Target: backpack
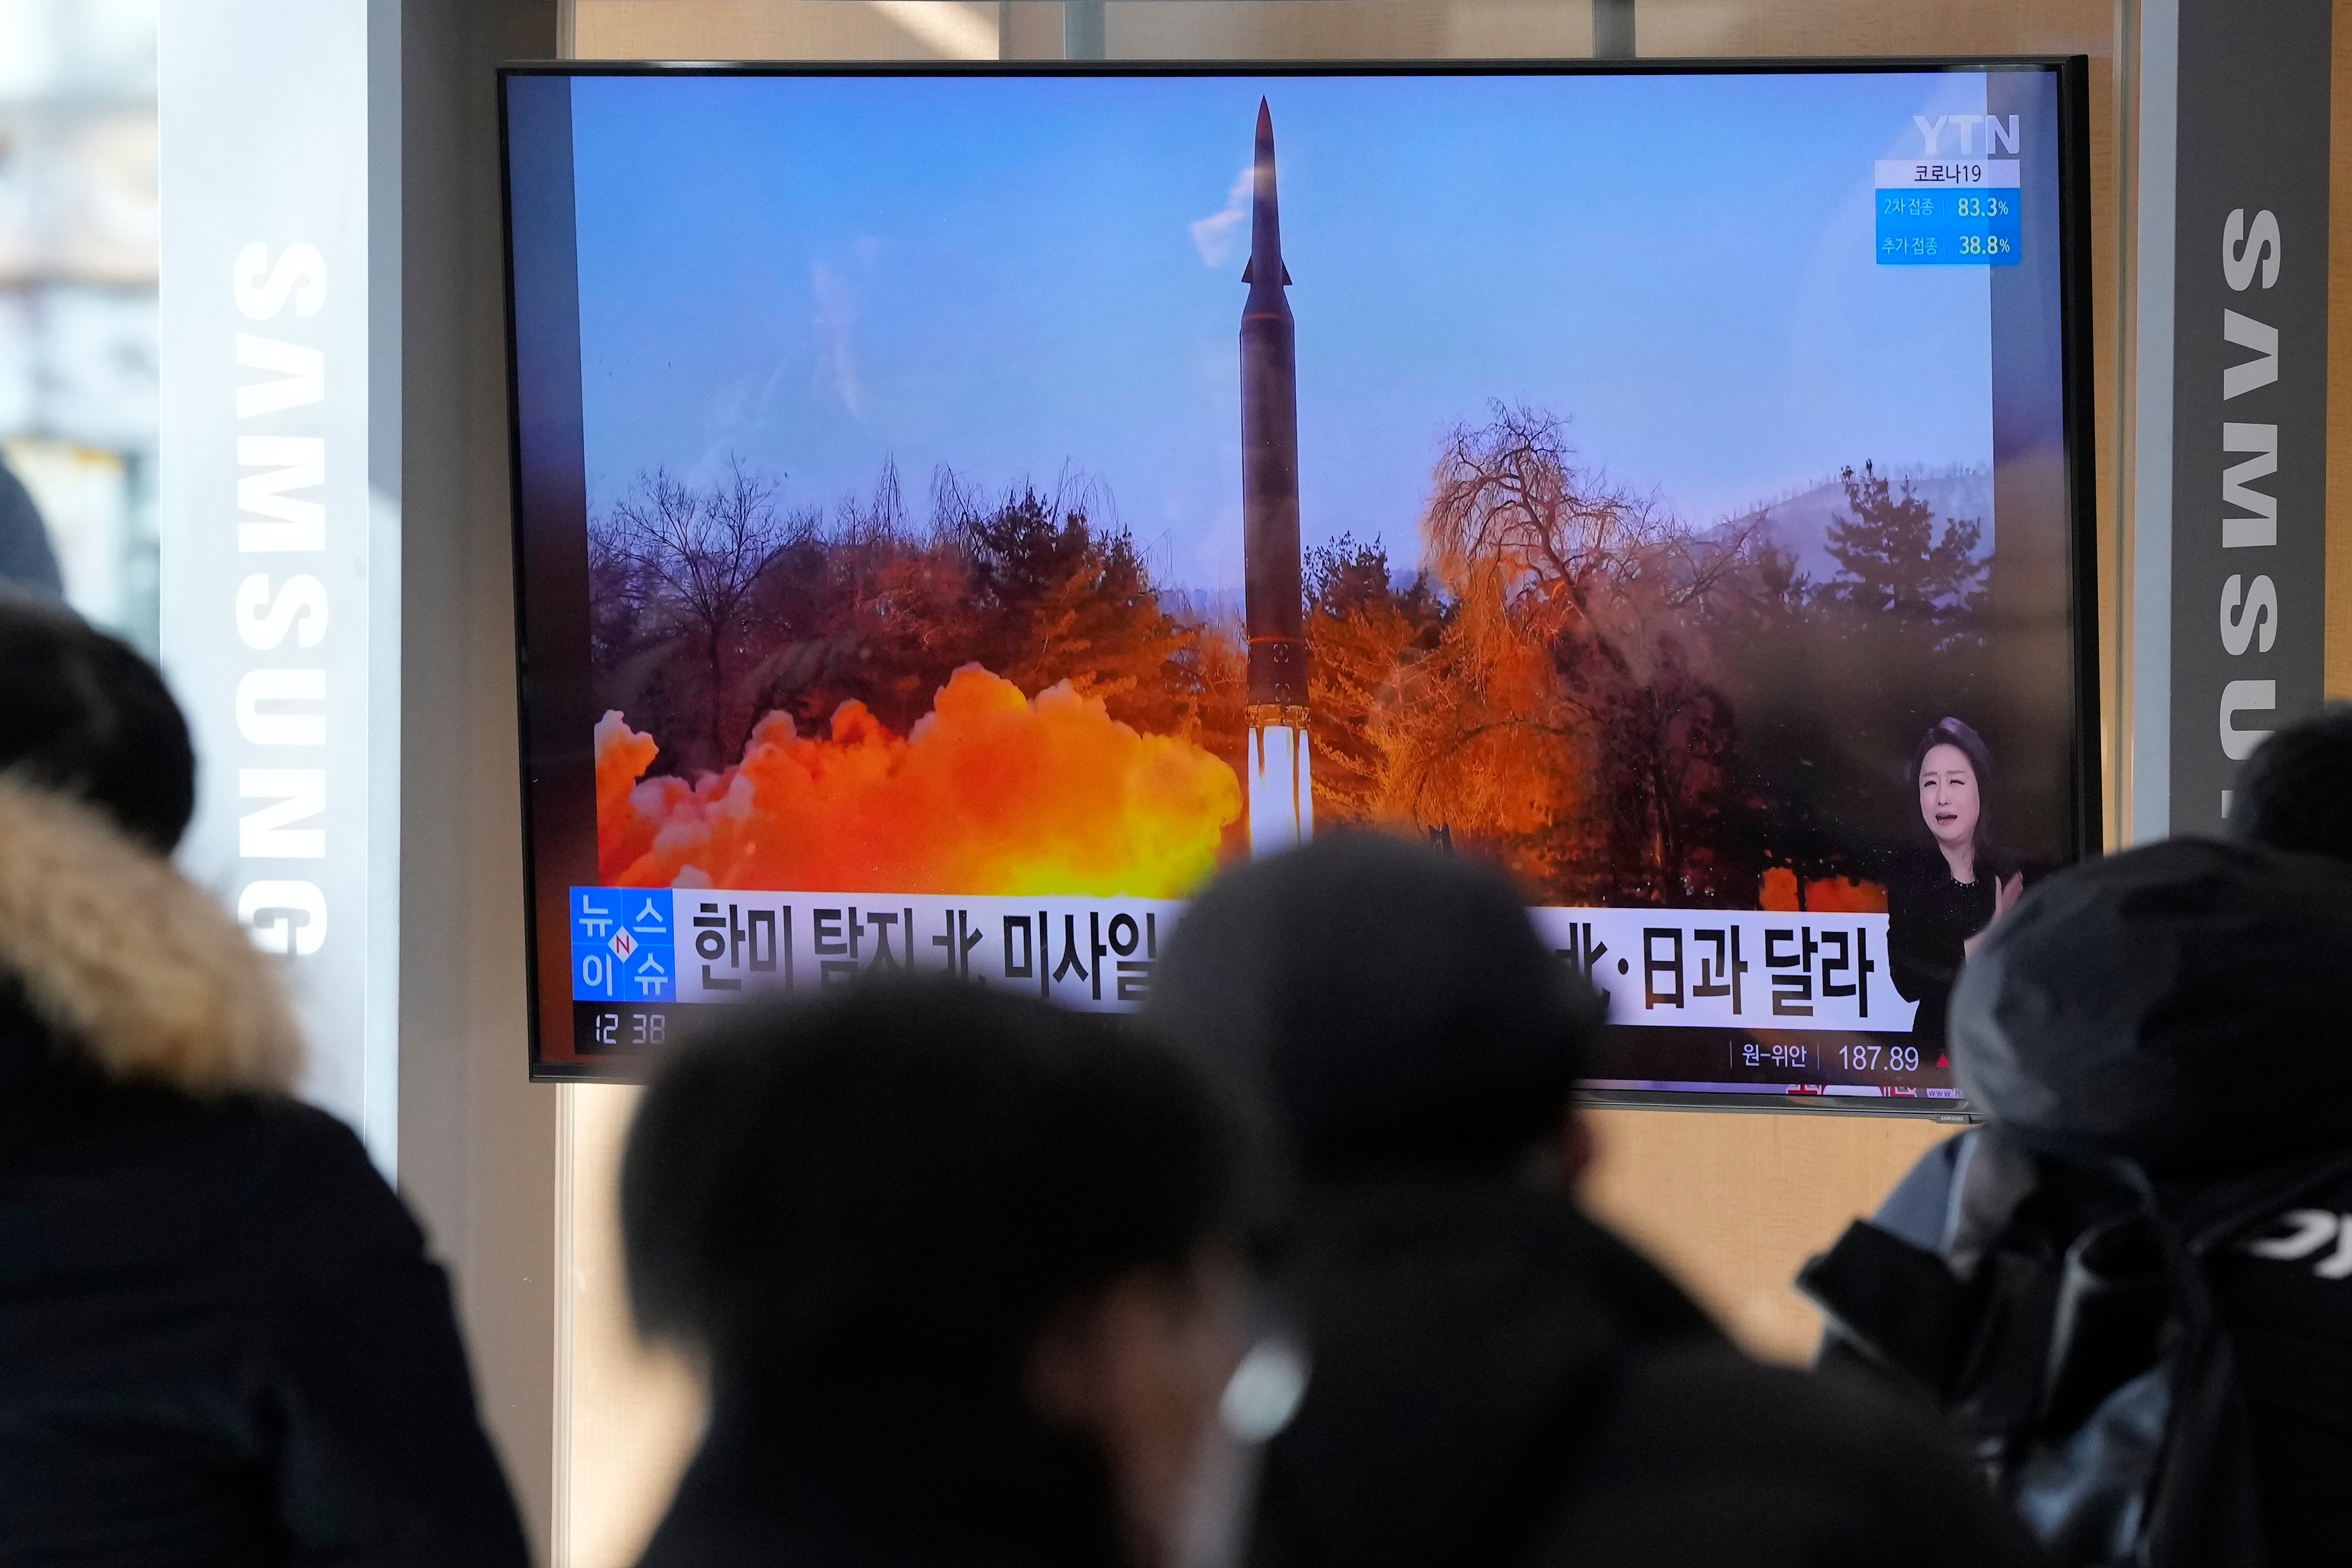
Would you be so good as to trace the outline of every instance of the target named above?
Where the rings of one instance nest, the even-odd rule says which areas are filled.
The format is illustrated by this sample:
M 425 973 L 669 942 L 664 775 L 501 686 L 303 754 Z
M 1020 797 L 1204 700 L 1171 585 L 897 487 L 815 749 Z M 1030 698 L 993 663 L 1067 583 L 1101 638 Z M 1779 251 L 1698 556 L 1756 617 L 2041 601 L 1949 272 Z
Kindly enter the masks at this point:
M 2295 1197 L 2344 1174 L 2352 1162 L 2338 1155 L 2192 1186 L 2160 1183 L 2126 1158 L 2063 1159 L 2029 1154 L 1987 1129 L 1974 1134 L 1957 1168 L 1941 1250 L 1923 1249 L 1868 1221 L 1855 1221 L 1832 1249 L 1806 1265 L 1798 1284 L 1827 1317 L 1822 1364 L 1864 1368 L 1928 1402 L 2057 1564 L 2256 1568 L 2266 1562 L 2244 1390 L 2206 1277 L 2210 1260 L 2245 1239 Z

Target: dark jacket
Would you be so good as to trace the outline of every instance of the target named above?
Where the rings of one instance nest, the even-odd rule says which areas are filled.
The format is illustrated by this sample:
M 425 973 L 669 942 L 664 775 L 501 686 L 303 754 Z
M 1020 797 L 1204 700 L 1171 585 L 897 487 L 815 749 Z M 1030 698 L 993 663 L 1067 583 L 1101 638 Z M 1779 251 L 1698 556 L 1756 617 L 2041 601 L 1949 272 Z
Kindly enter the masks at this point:
M 79 806 L 0 778 L 0 1564 L 522 1565 L 528 1559 L 517 1515 L 481 1427 L 442 1270 L 426 1258 L 420 1232 L 344 1125 L 285 1093 L 299 1063 L 299 1043 L 277 977 L 236 925 L 168 865 Z
M 2043 1294 L 2054 1300 L 2067 1252 L 2126 1198 L 2157 1218 L 2183 1273 L 2169 1309 L 2182 1324 L 2141 1357 L 2112 1366 L 2105 1388 L 2170 1354 L 2165 1454 L 2204 1453 L 2199 1464 L 2158 1469 L 2143 1518 L 2152 1563 L 2285 1566 L 2342 1562 L 2352 1535 L 2352 867 L 2193 840 L 2174 840 L 2056 875 L 2020 904 L 1981 943 L 1954 997 L 1951 1051 L 1959 1082 L 1990 1124 L 1925 1155 L 1873 1218 L 1877 1230 L 1942 1262 L 1950 1279 L 1911 1274 L 1903 1252 L 1861 1236 L 1832 1256 L 1877 1260 L 1849 1274 L 1843 1293 L 1893 1326 L 1853 1342 L 1897 1366 L 1951 1365 L 1941 1398 L 1959 1423 L 1991 1406 L 1990 1396 L 1960 1385 L 1999 1358 L 1976 1348 L 2023 1332 L 1995 1276 L 2039 1257 Z M 2203 1322 L 2218 1324 L 2214 1351 L 2200 1358 L 2164 1350 Z M 1935 1337 L 1921 1336 L 1938 1293 L 1963 1308 Z
M 2209 1257 L 2203 1267 L 2241 1398 L 2263 1557 L 2231 1550 L 2215 1561 L 2302 1568 L 2341 1563 L 2352 1532 L 2352 1168 L 2330 1172 L 2298 1161 L 2318 1179 L 2305 1183 L 2290 1171 L 2241 1236 Z M 1983 1243 L 1982 1226 L 1963 1211 L 1962 1194 L 1987 1185 L 1964 1179 L 1987 1141 L 1982 1132 L 1962 1134 L 1923 1156 L 1872 1219 L 1876 1226 L 1916 1248 L 1962 1262 Z M 2161 1200 L 2171 1214 L 2194 1215 L 2236 1181 L 2207 1176 L 2160 1184 Z
M 641 1562 L 641 1568 L 734 1568 L 746 1564 L 893 1568 L 1116 1568 L 1120 1561 L 1108 1476 L 1091 1452 L 1004 1399 L 909 1369 L 870 1365 L 837 1368 L 785 1391 L 741 1383 L 721 1388 L 706 1437 Z
M 1312 1346 L 1313 1374 L 1299 1414 L 1266 1452 L 1254 1560 L 1259 1568 L 1481 1568 L 1482 1564 L 1607 1563 L 1615 1568 L 1840 1564 L 1979 1565 L 2032 1561 L 2011 1523 L 1928 1426 L 1875 1393 L 1748 1361 L 1654 1268 L 1557 1196 L 1497 1181 L 1429 1181 L 1365 1186 L 1309 1203 L 1287 1279 Z

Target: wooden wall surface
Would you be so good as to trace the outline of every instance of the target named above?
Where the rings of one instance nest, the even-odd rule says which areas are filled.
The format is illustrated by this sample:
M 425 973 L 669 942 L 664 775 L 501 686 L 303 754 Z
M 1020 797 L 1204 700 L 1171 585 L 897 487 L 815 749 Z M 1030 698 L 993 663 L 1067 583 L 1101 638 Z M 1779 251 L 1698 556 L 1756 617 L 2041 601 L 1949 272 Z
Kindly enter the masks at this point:
M 1586 1199 L 1596 1213 L 1669 1270 L 1744 1345 L 1761 1356 L 1793 1363 L 1809 1361 L 1821 1330 L 1820 1317 L 1791 1288 L 1792 1276 L 1806 1260 L 1832 1243 L 1850 1220 L 1868 1214 L 1920 1155 L 1960 1129 L 1906 1118 L 1776 1113 L 1686 1113 L 1614 1109 L 1591 1113 L 1600 1154 L 1587 1182 Z
M 560 1249 L 563 1289 L 557 1375 L 558 1462 L 555 1568 L 626 1568 L 636 1561 L 696 1442 L 705 1403 L 700 1381 L 680 1359 L 641 1343 L 630 1322 L 622 1264 L 616 1198 L 620 1155 L 641 1091 L 631 1085 L 561 1085 L 567 1155 Z

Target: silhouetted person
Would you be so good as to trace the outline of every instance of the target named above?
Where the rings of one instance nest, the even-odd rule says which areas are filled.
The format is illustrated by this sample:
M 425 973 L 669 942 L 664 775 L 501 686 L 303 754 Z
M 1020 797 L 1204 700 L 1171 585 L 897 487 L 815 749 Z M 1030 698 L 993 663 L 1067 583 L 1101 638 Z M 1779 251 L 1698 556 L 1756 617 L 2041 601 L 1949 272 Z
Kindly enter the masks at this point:
M 1823 1358 L 1871 1369 L 1940 1409 L 2061 1563 L 2149 1563 L 2154 1568 L 2287 1568 L 2343 1562 L 2352 1536 L 2352 866 L 2326 858 L 2180 838 L 2078 865 L 2036 887 L 1983 936 L 1952 997 L 1950 1049 L 1958 1081 L 1987 1124 L 1928 1153 L 1869 1223 L 1860 1222 L 1803 1277 L 1833 1323 Z M 2263 798 L 2286 769 L 2257 783 L 2255 821 L 2276 828 L 2299 815 L 2297 801 Z
M 1510 883 L 1471 862 L 1381 838 L 1343 835 L 1234 872 L 1193 904 L 1163 952 L 1147 1011 L 1158 1027 L 1251 1084 L 1288 1143 L 1300 1207 L 1277 1279 L 1301 1316 L 1314 1366 L 1302 1407 L 1266 1450 L 1251 1561 L 1264 1568 L 1426 1568 L 1467 1564 L 1989 1564 L 2020 1560 L 2012 1526 L 1929 1427 L 1885 1398 L 1747 1361 L 1678 1288 L 1579 1207 L 1572 1190 L 1590 1145 L 1570 1099 L 1601 1019 L 1596 998 L 1539 940 Z
M 59 608 L 0 599 L 0 1563 L 517 1566 L 528 1561 L 519 1520 L 478 1418 L 443 1271 L 425 1256 L 423 1236 L 343 1124 L 291 1098 L 302 1050 L 274 963 L 167 859 L 192 813 L 195 780 L 187 728 L 158 675 L 135 653 Z
M 0 586 L 55 599 L 63 597 L 61 574 L 42 518 L 27 490 L 5 463 L 0 463 Z
M 709 1367 L 714 1400 L 706 1436 L 643 1560 L 647 1568 L 747 1564 L 1163 1565 L 1174 1562 L 1218 1402 L 1240 1354 L 1244 1166 L 1236 1126 L 1190 1067 L 1108 1022 L 997 992 L 936 982 L 854 987 L 810 1000 L 746 1004 L 673 1057 L 649 1091 L 630 1134 L 621 1185 L 631 1301 L 641 1330 L 681 1345 Z
M 2323 854 L 2352 862 L 2352 704 L 2336 704 L 2281 729 L 2263 743 L 2237 771 L 2227 820 L 2231 836 L 2237 841 L 2292 852 Z

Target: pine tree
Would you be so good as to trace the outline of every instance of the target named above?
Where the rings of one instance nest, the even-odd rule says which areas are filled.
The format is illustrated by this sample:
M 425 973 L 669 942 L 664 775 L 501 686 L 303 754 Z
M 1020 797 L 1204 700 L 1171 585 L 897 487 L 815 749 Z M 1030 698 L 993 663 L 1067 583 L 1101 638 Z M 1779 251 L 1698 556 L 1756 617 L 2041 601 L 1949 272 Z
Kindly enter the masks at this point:
M 1916 784 L 1900 777 L 1916 739 L 1939 716 L 1955 713 L 1983 723 L 1988 562 L 1980 559 L 1981 524 L 1976 519 L 1943 518 L 1906 482 L 1896 485 L 1869 463 L 1842 472 L 1850 516 L 1831 525 L 1825 544 L 1840 570 L 1815 592 L 1814 708 L 1835 718 L 1835 729 L 1822 737 L 1833 754 L 1815 808 L 1850 842 L 1906 842 L 1916 831 Z
M 1979 609 L 1987 568 L 1977 557 L 1982 527 L 1977 519 L 1946 519 L 1939 536 L 1933 509 L 1906 479 L 1898 490 L 1867 461 L 1860 471 L 1847 466 L 1840 476 L 1852 516 L 1831 523 L 1825 547 L 1841 570 L 1828 588 L 1841 601 L 1872 615 L 1890 615 L 1943 629 Z

